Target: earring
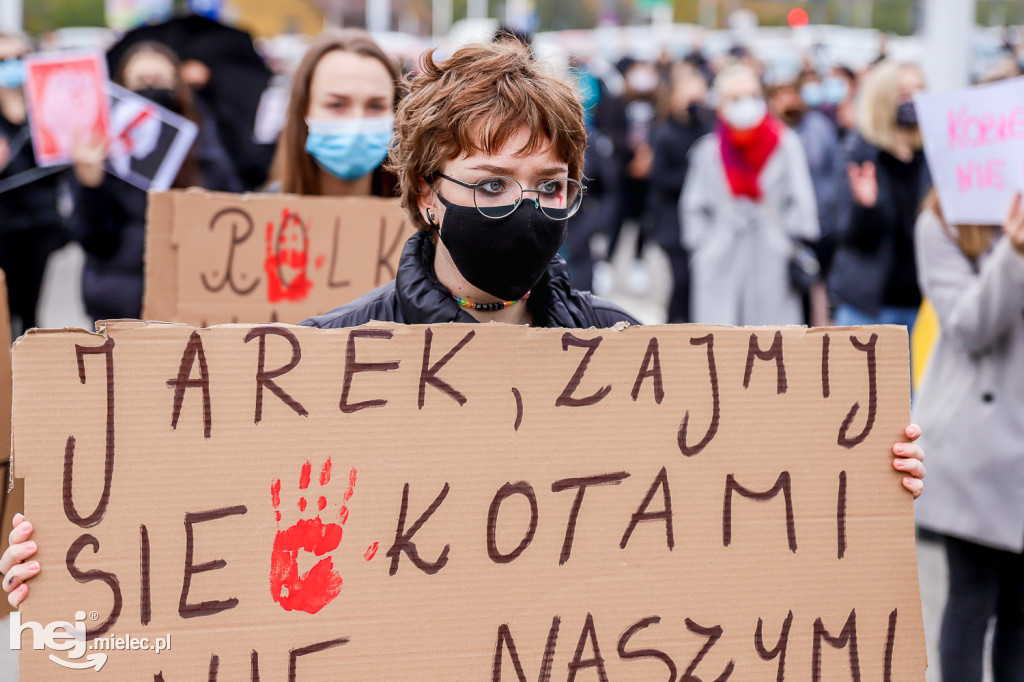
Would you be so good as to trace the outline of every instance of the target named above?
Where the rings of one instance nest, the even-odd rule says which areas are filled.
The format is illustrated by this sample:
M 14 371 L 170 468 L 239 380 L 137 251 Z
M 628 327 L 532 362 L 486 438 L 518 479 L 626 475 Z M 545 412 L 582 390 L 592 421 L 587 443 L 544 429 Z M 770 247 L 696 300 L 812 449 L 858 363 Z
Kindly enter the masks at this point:
M 436 226 L 436 221 L 435 223 L 434 215 L 428 210 L 426 211 L 428 223 L 432 226 Z

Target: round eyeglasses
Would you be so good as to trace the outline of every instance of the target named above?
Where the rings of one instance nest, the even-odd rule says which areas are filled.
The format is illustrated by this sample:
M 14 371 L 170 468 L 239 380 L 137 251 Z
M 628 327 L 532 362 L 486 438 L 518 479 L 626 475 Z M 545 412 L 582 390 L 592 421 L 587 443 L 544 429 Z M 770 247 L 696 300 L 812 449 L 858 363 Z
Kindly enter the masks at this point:
M 484 178 L 475 183 L 467 183 L 438 172 L 440 177 L 473 191 L 474 205 L 483 216 L 493 219 L 500 219 L 512 214 L 520 205 L 525 194 L 529 193 L 535 195 L 530 198 L 538 209 L 548 217 L 555 220 L 566 220 L 577 212 L 582 202 L 584 189 L 580 182 L 570 178 L 558 178 L 542 181 L 537 189 L 524 189 L 520 183 L 511 177 L 503 176 L 492 176 Z

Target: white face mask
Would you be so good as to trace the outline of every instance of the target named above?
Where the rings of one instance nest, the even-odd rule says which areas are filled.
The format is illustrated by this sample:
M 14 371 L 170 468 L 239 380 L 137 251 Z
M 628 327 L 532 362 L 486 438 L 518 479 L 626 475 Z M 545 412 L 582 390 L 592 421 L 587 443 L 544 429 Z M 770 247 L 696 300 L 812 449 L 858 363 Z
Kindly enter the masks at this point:
M 626 79 L 628 86 L 633 90 L 639 93 L 648 93 L 654 91 L 659 83 L 659 77 L 655 70 L 647 68 L 634 68 L 628 72 Z
M 763 99 L 756 97 L 746 97 L 735 101 L 726 106 L 723 112 L 723 116 L 727 123 L 733 128 L 740 131 L 753 129 L 763 121 L 767 113 L 767 106 Z

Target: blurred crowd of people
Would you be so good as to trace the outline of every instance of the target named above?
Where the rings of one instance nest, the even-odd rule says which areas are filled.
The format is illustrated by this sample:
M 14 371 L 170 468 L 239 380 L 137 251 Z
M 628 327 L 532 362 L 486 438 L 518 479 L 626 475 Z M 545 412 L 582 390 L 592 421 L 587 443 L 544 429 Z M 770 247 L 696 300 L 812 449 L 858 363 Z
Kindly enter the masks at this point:
M 679 59 L 665 53 L 656 61 L 624 57 L 613 65 L 599 57 L 571 58 L 570 67 L 584 106 L 589 135 L 585 172 L 587 197 L 562 249 L 577 288 L 608 294 L 612 287 L 612 260 L 625 225 L 639 230 L 625 287 L 638 296 L 651 291 L 651 277 L 641 257 L 646 244 L 660 246 L 670 263 L 673 279 L 666 321 L 741 324 L 911 323 L 920 301 L 913 254 L 913 224 L 930 185 L 911 97 L 926 84 L 917 65 L 879 58 L 866 69 L 817 62 L 810 52 L 790 74 L 764 64 L 739 45 L 712 60 L 698 47 Z M 200 134 L 172 186 L 230 191 L 279 191 L 303 194 L 394 194 L 395 177 L 384 169 L 392 115 L 402 91 L 401 72 L 415 71 L 415 63 L 399 67 L 368 35 L 327 33 L 314 40 L 290 74 L 283 74 L 281 61 L 271 59 L 263 77 L 245 78 L 146 38 L 118 43 L 107 53 L 113 81 L 199 124 Z M 33 46 L 23 35 L 0 36 L 0 266 L 7 274 L 14 333 L 33 327 L 47 256 L 70 240 L 78 240 L 88 255 L 81 290 L 87 313 L 95 319 L 141 316 L 146 201 L 143 191 L 103 171 L 107 140 L 77 139 L 71 167 L 35 168 L 19 64 Z M 1020 68 L 1010 49 L 992 77 L 1019 75 Z M 204 35 L 212 31 L 195 16 L 180 32 Z M 528 41 L 528 37 L 504 31 L 509 38 Z
M 566 252 L 577 285 L 608 293 L 610 265 L 623 226 L 633 221 L 640 232 L 634 264 L 625 285 L 641 295 L 650 285 L 640 256 L 645 243 L 658 244 L 670 260 L 675 281 L 667 321 L 732 324 L 825 324 L 912 323 L 921 301 L 915 268 L 913 231 L 919 210 L 931 187 L 912 95 L 926 86 L 920 66 L 880 56 L 865 69 L 856 70 L 842 64 L 818 64 L 810 53 L 789 75 L 762 63 L 746 49 L 739 47 L 711 61 L 697 49 L 679 60 L 637 61 L 626 57 L 613 66 L 594 59 L 575 61 L 592 136 L 588 157 L 588 206 L 574 222 Z M 988 79 L 1018 76 L 1022 70 L 1010 50 Z

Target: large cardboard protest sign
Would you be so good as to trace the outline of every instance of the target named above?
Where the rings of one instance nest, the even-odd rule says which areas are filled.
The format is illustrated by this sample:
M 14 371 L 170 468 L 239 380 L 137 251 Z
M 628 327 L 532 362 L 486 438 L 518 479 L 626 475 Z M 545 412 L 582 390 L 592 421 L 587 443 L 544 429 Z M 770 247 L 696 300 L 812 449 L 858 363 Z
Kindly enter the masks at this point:
M 109 105 L 105 88 L 107 80 L 106 63 L 101 52 L 69 53 L 58 52 L 32 55 L 25 57 L 26 73 L 25 89 L 35 157 L 38 165 L 45 166 L 70 162 L 72 146 L 77 138 L 97 137 L 105 140 L 109 135 Z
M 21 634 L 22 681 L 78 679 L 64 664 L 103 666 L 89 678 L 98 680 L 784 680 L 923 680 L 925 658 L 910 495 L 891 466 L 891 448 L 909 419 L 908 345 L 904 328 L 882 327 L 821 330 L 674 326 L 612 330 L 543 330 L 501 325 L 375 326 L 330 331 L 275 325 L 206 328 L 121 322 L 100 333 L 32 332 L 14 349 L 15 472 L 25 477 L 29 516 L 36 524 L 42 564 L 19 623 L 75 622 L 88 633 L 90 649 L 31 650 L 32 630 Z
M 933 182 L 938 191 L 945 220 L 950 224 L 1002 224 L 1008 214 L 1013 195 L 1024 189 L 1024 77 L 1007 81 L 977 86 L 952 92 L 918 93 L 915 97 L 927 159 Z
M 236 322 L 298 322 L 348 302 L 395 278 L 402 248 L 412 232 L 397 199 L 317 197 L 263 194 L 236 194 L 178 190 L 148 195 L 144 318 L 201 325 Z

